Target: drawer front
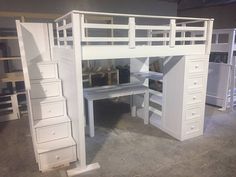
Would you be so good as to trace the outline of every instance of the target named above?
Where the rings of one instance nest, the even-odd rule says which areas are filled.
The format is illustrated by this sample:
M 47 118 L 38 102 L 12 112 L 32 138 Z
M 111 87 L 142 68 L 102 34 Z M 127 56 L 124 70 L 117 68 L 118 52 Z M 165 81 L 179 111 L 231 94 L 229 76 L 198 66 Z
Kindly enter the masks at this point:
M 205 71 L 205 61 L 189 61 L 188 66 L 188 73 L 191 74 L 197 74 L 204 73 Z
M 64 102 L 62 101 L 58 101 L 56 102 L 44 103 L 40 104 L 34 103 L 33 106 L 33 113 L 34 119 L 43 119 L 53 117 L 59 116 L 63 116 L 64 114 Z
M 49 64 L 47 65 L 40 65 L 30 66 L 29 69 L 29 73 L 30 79 L 42 79 L 57 78 L 57 74 L 56 65 L 54 64 Z
M 198 92 L 200 93 L 195 93 L 189 94 L 187 95 L 187 99 L 186 100 L 187 104 L 190 104 L 201 103 L 203 99 L 202 94 L 204 93 Z
M 53 97 L 60 96 L 61 94 L 60 86 L 60 82 L 53 82 L 51 83 L 46 83 L 40 84 L 42 83 L 36 83 L 31 85 L 31 98 L 38 98 Z
M 195 78 L 189 78 L 188 81 L 188 88 L 189 90 L 194 89 L 200 89 L 198 90 L 203 89 L 204 83 L 204 78 L 202 77 L 197 77 Z
M 194 121 L 196 122 L 192 122 L 186 123 L 185 128 L 185 134 L 187 135 L 199 132 L 200 130 L 200 121 Z
M 61 149 L 52 151 L 40 154 L 39 156 L 40 170 L 47 170 L 51 168 L 56 167 L 62 166 L 70 162 L 72 162 L 76 160 L 76 153 L 75 146 L 70 146 L 72 147 L 68 147 Z
M 201 106 L 197 106 L 199 107 L 189 108 L 186 110 L 186 120 L 188 120 L 199 119 L 201 116 Z
M 36 130 L 36 134 L 37 142 L 40 143 L 46 142 L 49 141 L 58 139 L 65 138 L 69 136 L 69 123 L 67 122 L 65 123 L 63 123 L 49 126 L 38 128 Z

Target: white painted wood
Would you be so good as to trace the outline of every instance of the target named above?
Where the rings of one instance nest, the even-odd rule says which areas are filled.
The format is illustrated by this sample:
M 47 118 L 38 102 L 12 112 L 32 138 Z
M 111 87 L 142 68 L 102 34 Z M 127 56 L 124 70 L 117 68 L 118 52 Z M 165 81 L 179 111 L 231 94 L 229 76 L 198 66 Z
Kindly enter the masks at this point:
M 71 135 L 70 128 L 70 122 L 64 122 L 66 123 L 62 123 L 51 125 L 38 128 L 36 128 L 36 138 L 38 143 L 42 143 L 54 140 L 65 138 L 69 137 Z
M 85 167 L 87 168 L 82 168 L 78 167 L 73 169 L 68 170 L 67 173 L 69 177 L 72 176 L 74 176 L 84 173 L 94 170 L 99 169 L 100 167 L 99 163 L 92 163 L 94 164 L 90 164 Z
M 155 57 L 157 56 L 161 57 L 179 55 L 193 55 L 204 54 L 205 46 L 200 44 L 198 45 L 186 45 L 184 46 L 178 45 L 173 48 L 171 48 L 168 46 L 137 46 L 133 49 L 129 49 L 128 47 L 123 45 L 120 46 L 114 45 L 115 46 L 98 45 L 82 46 L 83 60 L 105 59 L 109 59 L 114 58 L 112 59 L 124 58 L 128 58 L 151 57 Z

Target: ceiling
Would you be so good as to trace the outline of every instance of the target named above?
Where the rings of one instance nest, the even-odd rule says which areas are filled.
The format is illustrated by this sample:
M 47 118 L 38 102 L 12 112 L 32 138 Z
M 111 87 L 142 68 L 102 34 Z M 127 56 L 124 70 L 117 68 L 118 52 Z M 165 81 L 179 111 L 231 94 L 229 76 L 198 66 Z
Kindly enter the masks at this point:
M 232 3 L 236 3 L 236 0 L 178 0 L 176 1 L 178 4 L 178 9 L 180 10 L 189 9 L 193 9 L 212 6 L 224 5 Z

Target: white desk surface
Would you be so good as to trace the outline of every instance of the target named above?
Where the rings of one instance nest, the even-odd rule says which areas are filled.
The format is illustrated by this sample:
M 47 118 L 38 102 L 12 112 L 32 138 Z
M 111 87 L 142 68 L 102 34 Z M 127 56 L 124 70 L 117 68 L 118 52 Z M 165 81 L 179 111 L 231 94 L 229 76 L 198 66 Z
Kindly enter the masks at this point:
M 148 91 L 148 87 L 138 84 L 122 84 L 120 85 L 103 87 L 99 87 L 91 89 L 88 89 L 84 90 L 84 97 L 88 100 L 99 100 L 104 99 L 117 97 L 124 96 L 132 95 L 137 94 L 142 94 Z

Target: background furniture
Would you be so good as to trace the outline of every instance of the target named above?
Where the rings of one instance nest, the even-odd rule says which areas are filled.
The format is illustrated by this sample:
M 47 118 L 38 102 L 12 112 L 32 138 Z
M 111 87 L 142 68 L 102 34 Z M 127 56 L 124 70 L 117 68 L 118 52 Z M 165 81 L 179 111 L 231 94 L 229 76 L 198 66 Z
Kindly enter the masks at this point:
M 235 36 L 236 34 L 235 29 L 217 29 L 213 30 L 213 34 L 210 60 L 209 67 L 208 81 L 207 92 L 206 103 L 218 106 L 222 109 L 219 110 L 226 110 L 227 108 L 234 109 L 236 102 L 235 81 L 236 77 L 235 70 L 235 53 L 236 49 L 235 40 Z

